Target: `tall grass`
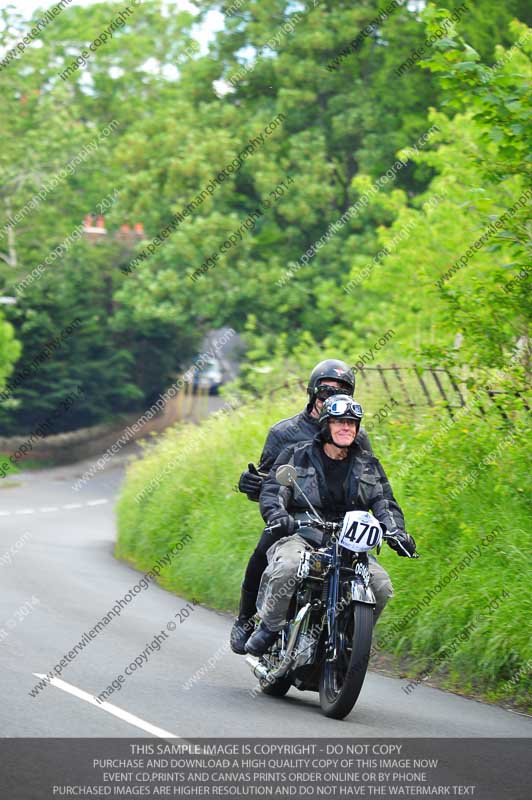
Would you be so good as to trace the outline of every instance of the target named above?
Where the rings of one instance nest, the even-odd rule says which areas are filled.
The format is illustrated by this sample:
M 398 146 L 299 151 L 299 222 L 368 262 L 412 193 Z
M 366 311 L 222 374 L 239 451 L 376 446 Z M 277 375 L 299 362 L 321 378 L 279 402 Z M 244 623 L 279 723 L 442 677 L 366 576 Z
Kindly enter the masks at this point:
M 508 424 L 493 410 L 484 417 L 471 411 L 442 435 L 445 410 L 407 419 L 400 408 L 372 430 L 371 438 L 405 513 L 408 530 L 416 537 L 420 560 L 401 559 L 385 545 L 379 559 L 391 575 L 396 592 L 377 628 L 379 642 L 394 653 L 413 657 L 415 668 L 442 677 L 449 687 L 478 691 L 488 697 L 512 699 L 526 706 L 532 684 L 527 669 L 532 656 L 529 622 L 531 617 L 529 506 L 526 493 L 531 462 L 523 415 L 514 411 Z M 258 507 L 235 490 L 239 475 L 249 460 L 257 460 L 269 425 L 299 409 L 296 400 L 264 400 L 229 414 L 210 418 L 200 426 L 182 425 L 165 433 L 129 470 L 118 505 L 119 537 L 115 554 L 146 570 L 184 533 L 191 533 L 192 539 L 161 575 L 162 586 L 221 610 L 236 610 L 243 572 L 263 526 Z M 156 478 L 160 484 L 138 501 L 134 498 Z M 415 454 L 426 453 L 416 464 Z M 490 541 L 481 542 L 492 531 Z

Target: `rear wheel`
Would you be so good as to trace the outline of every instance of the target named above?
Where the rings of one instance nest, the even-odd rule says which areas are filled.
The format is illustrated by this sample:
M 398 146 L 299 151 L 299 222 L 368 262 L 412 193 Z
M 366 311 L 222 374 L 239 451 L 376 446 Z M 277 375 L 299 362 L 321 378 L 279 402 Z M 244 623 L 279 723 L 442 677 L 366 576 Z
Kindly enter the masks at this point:
M 320 702 L 322 710 L 327 717 L 342 719 L 349 714 L 358 699 L 365 677 L 370 655 L 373 626 L 373 606 L 357 603 L 353 607 L 339 616 L 337 622 L 337 657 L 335 661 L 324 661 L 320 679 Z

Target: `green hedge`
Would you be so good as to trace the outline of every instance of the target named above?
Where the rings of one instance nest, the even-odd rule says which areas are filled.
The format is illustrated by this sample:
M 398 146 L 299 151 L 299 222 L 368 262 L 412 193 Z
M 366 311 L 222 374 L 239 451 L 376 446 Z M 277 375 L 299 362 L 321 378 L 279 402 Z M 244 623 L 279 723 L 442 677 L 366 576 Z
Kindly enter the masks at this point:
M 371 438 L 405 513 L 409 530 L 416 538 L 421 558 L 415 561 L 399 558 L 386 545 L 379 559 L 392 576 L 396 594 L 378 626 L 378 642 L 389 651 L 414 658 L 412 676 L 439 675 L 448 687 L 476 691 L 488 697 L 512 699 L 525 707 L 532 687 L 529 672 L 532 656 L 529 623 L 531 616 L 529 511 L 525 494 L 530 468 L 530 452 L 522 413 L 511 412 L 511 422 L 505 422 L 494 409 L 484 417 L 471 411 L 450 426 L 444 409 L 411 419 L 396 408 L 393 417 L 373 428 Z M 235 490 L 239 474 L 248 461 L 257 459 L 269 425 L 299 409 L 297 404 L 268 400 L 228 413 L 216 414 L 200 426 L 183 425 L 167 431 L 129 469 L 118 505 L 119 536 L 115 554 L 146 571 L 186 532 L 193 538 L 160 576 L 164 587 L 217 609 L 233 611 L 237 608 L 240 584 L 247 560 L 258 538 L 262 523 L 258 508 Z

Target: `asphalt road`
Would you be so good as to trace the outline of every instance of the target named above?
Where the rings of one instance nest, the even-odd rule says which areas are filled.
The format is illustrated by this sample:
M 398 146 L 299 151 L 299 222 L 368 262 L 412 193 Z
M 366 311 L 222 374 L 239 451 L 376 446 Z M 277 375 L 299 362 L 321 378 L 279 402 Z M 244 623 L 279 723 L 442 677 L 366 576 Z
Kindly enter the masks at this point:
M 40 679 L 35 676 L 48 673 L 97 621 L 140 580 L 141 574 L 113 557 L 116 529 L 113 507 L 124 472 L 124 459 L 118 459 L 76 493 L 71 486 L 90 463 L 26 473 L 0 482 L 0 655 L 2 699 L 0 706 L 0 737 L 262 736 L 389 737 L 523 737 L 532 735 L 532 718 L 421 685 L 409 696 L 401 688 L 408 682 L 370 672 L 355 710 L 342 722 L 321 716 L 317 695 L 292 689 L 283 700 L 248 694 L 257 684 L 243 658 L 231 654 L 227 645 L 231 617 L 199 606 L 180 624 L 176 615 L 188 602 L 152 584 L 134 596 L 125 608 L 64 668 L 60 678 L 33 697 L 29 694 Z M 108 697 L 109 707 L 94 700 L 159 635 L 160 649 L 155 644 L 141 665 Z M 177 625 L 169 632 L 168 623 Z

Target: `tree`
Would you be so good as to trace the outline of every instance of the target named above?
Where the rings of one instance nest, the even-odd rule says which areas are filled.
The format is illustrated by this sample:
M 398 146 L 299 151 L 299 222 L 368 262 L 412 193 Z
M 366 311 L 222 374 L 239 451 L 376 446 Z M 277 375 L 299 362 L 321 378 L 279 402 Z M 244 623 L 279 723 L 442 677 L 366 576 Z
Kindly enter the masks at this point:
M 0 94 L 5 111 L 0 122 L 3 146 L 0 158 L 0 277 L 7 293 L 18 296 L 18 304 L 6 312 L 13 326 L 3 326 L 6 365 L 18 356 L 14 378 L 39 359 L 47 344 L 78 316 L 82 324 L 68 340 L 15 387 L 0 409 L 0 423 L 3 433 L 26 432 L 78 384 L 84 385 L 85 393 L 62 423 L 68 428 L 100 422 L 125 411 L 140 410 L 173 379 L 180 368 L 187 369 L 202 332 L 187 325 L 181 328 L 174 319 L 161 320 L 159 313 L 139 317 L 113 296 L 123 280 L 120 269 L 132 254 L 113 241 L 119 226 L 144 220 L 132 216 L 127 198 L 137 173 L 126 174 L 117 155 L 118 143 L 139 115 L 150 116 L 150 96 L 167 92 L 172 84 L 144 67 L 149 58 L 161 57 L 165 67 L 182 56 L 193 16 L 178 11 L 168 20 L 159 3 L 146 3 L 89 59 L 84 70 L 76 69 L 63 80 L 59 75 L 117 17 L 117 6 L 103 3 L 96 6 L 66 9 L 41 32 L 42 47 L 30 47 L 2 67 Z M 82 220 L 89 213 L 100 214 L 104 210 L 110 245 L 89 246 L 80 241 Z M 26 22 L 10 8 L 2 12 L 1 46 L 12 47 L 42 14 Z M 13 328 L 22 346 L 7 348 Z M 170 91 L 165 98 L 171 107 L 174 92 Z

